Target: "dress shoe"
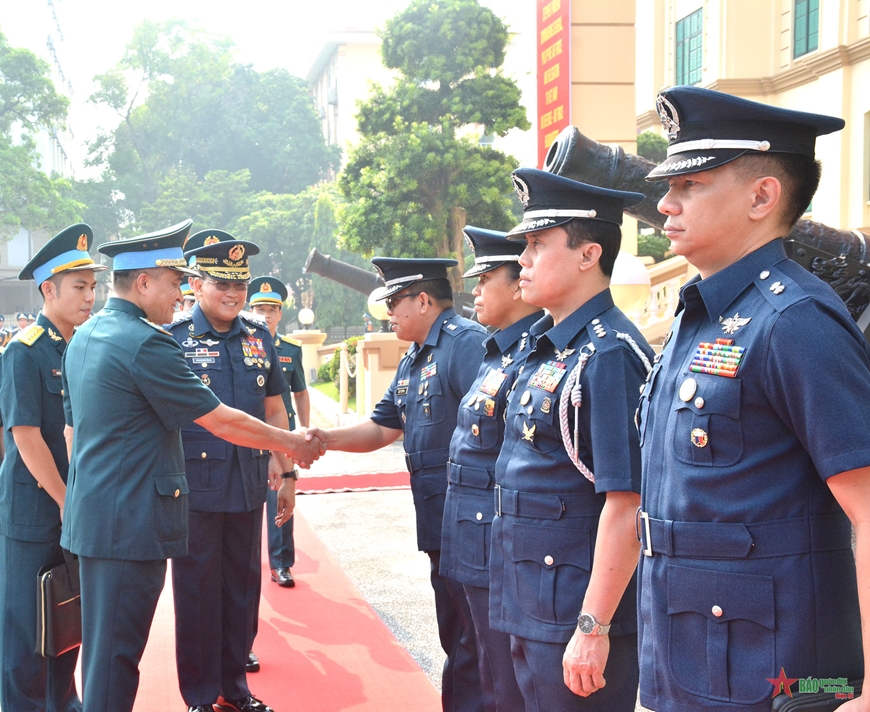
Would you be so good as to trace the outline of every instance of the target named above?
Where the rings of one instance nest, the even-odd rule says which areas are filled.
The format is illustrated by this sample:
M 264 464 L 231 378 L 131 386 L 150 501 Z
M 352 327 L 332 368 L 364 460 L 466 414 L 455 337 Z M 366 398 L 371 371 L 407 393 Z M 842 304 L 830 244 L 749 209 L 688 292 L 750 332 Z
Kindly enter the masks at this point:
M 217 703 L 218 707 L 224 710 L 229 710 L 239 712 L 274 712 L 273 709 L 251 695 L 247 697 L 239 700 L 227 700 L 223 696 L 219 696 Z
M 215 712 L 213 705 L 197 705 L 195 706 L 189 706 L 188 712 Z
M 284 568 L 271 569 L 271 577 L 272 581 L 283 587 L 295 587 L 295 581 L 289 568 L 284 567 Z
M 257 656 L 250 650 L 246 663 L 246 672 L 251 673 L 260 672 L 260 663 Z

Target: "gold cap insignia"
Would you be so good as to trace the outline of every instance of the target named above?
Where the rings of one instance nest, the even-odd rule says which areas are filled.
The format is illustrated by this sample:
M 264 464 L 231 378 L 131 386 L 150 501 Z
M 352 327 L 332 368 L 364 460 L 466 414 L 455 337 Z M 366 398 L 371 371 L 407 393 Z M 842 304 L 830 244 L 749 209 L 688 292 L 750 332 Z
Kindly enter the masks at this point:
M 272 291 L 271 287 L 269 283 L 263 283 L 261 287 L 260 291 L 264 293 Z
M 204 246 L 207 246 L 221 242 L 219 238 L 215 236 L 208 236 L 204 241 Z
M 80 251 L 87 251 L 88 247 L 87 237 L 86 234 L 81 234 L 78 239 L 76 249 Z
M 228 255 L 231 260 L 236 261 L 241 260 L 245 253 L 245 247 L 242 245 L 236 245 L 230 249 Z

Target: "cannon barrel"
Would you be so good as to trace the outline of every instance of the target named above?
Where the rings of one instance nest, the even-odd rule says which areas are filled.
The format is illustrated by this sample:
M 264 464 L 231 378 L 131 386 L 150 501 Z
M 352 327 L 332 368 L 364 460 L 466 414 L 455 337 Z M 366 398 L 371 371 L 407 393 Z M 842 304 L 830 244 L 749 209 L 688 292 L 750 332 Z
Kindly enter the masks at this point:
M 639 203 L 626 209 L 626 214 L 661 230 L 666 217 L 657 211 L 657 203 L 669 188 L 666 180 L 646 181 L 646 175 L 657 165 L 642 157 L 627 153 L 619 146 L 601 144 L 586 136 L 572 125 L 562 130 L 549 149 L 544 166 L 545 170 L 579 181 L 602 187 L 643 193 L 647 198 Z M 832 255 L 866 264 L 868 259 L 866 237 L 858 231 L 840 230 L 809 220 L 799 220 L 786 239 L 807 245 Z
M 316 274 L 355 290 L 367 296 L 378 287 L 384 287 L 384 282 L 377 274 L 343 262 L 328 255 L 324 255 L 315 248 L 309 253 L 302 272 Z

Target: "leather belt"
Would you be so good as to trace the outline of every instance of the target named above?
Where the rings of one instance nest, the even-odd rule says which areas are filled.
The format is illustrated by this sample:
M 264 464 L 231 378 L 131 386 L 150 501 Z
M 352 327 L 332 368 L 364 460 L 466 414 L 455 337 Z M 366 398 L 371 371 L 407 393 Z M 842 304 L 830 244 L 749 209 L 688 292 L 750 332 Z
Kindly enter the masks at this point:
M 642 545 L 642 553 L 646 556 L 661 555 L 669 557 L 715 559 L 767 558 L 851 548 L 851 526 L 847 516 L 832 514 L 748 524 L 711 522 L 691 522 L 656 519 L 639 508 L 636 522 L 637 536 Z
M 412 453 L 405 453 L 405 459 L 406 467 L 410 473 L 429 467 L 444 467 L 448 461 L 449 451 L 445 448 L 440 449 L 429 450 Z
M 557 495 L 526 492 L 506 489 L 496 484 L 494 489 L 495 501 L 495 512 L 496 516 L 508 515 L 520 517 L 557 520 L 566 517 L 587 517 L 600 515 L 603 504 L 603 497 L 595 494 L 585 494 L 573 493 Z

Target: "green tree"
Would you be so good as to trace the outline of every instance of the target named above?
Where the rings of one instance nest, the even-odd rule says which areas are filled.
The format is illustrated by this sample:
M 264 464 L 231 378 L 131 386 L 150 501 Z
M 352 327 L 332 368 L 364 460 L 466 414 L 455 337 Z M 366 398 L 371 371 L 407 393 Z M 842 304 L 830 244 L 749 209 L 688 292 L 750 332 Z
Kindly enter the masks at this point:
M 667 156 L 668 143 L 666 139 L 650 129 L 639 134 L 637 138 L 637 155 L 659 164 L 664 161 Z
M 79 221 L 83 206 L 74 197 L 70 182 L 56 175 L 47 175 L 42 171 L 34 137 L 40 131 L 52 132 L 64 125 L 69 101 L 56 92 L 50 78 L 48 64 L 27 50 L 12 47 L 0 32 L 0 164 L 3 168 L 0 174 L 0 238 L 9 238 L 23 226 L 32 230 L 43 228 L 52 229 Z
M 338 183 L 347 202 L 340 215 L 344 248 L 368 255 L 376 250 L 388 255 L 455 257 L 463 262 L 462 227 L 468 223 L 504 230 L 512 225 L 510 171 L 517 166 L 514 159 L 477 143 L 480 132 L 503 135 L 512 128 L 529 129 L 517 86 L 499 73 L 508 36 L 504 22 L 474 0 L 413 0 L 408 8 L 389 21 L 381 34 L 384 64 L 400 72 L 393 88 L 374 87 L 371 98 L 360 106 L 358 120 L 362 143 L 353 151 Z

